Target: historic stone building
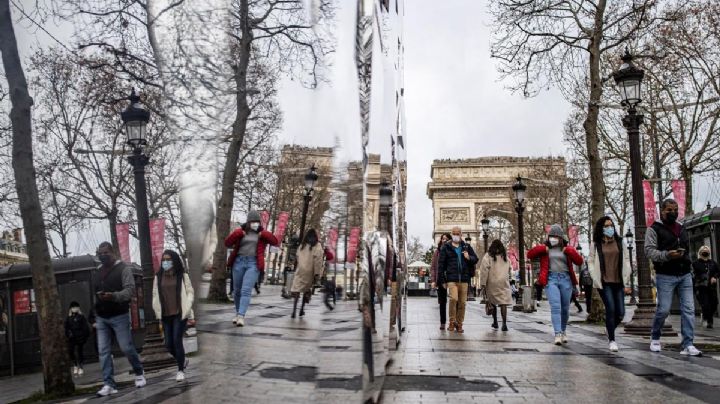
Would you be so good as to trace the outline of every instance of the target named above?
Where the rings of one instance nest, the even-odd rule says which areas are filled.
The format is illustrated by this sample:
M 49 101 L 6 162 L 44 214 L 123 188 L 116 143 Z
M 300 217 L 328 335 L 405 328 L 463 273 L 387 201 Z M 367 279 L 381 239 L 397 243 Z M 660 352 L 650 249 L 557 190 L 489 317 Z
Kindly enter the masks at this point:
M 26 245 L 22 243 L 22 229 L 14 229 L 12 232 L 8 231 L 3 231 L 2 237 L 0 239 L 0 266 L 3 266 L 12 264 L 29 262 L 29 258 L 27 254 Z
M 434 223 L 433 238 L 437 241 L 442 233 L 449 232 L 455 226 L 460 226 L 465 236 L 470 235 L 474 247 L 480 246 L 477 252 L 483 252 L 481 222 L 484 214 L 495 219 L 493 224 L 497 227 L 497 219 L 511 225 L 517 223 L 511 187 L 518 175 L 522 177 L 524 182 L 528 187 L 528 205 L 531 212 L 533 206 L 548 205 L 548 200 L 552 201 L 553 213 L 542 216 L 551 217 L 564 213 L 566 202 L 566 187 L 565 162 L 564 158 L 481 157 L 477 158 L 453 160 L 447 159 L 435 160 L 431 167 L 431 181 L 427 187 L 427 195 L 433 202 L 433 217 Z M 527 222 L 526 229 L 540 227 L 542 223 Z M 512 228 L 506 230 L 512 233 Z M 511 239 L 508 232 L 507 239 Z

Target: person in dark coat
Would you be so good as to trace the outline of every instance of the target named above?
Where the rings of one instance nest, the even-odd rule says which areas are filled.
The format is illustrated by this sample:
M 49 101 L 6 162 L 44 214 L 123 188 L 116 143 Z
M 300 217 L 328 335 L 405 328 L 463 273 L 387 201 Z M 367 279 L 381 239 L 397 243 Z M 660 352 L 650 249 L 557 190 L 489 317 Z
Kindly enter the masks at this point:
M 449 320 L 448 331 L 464 332 L 463 325 L 465 313 L 468 287 L 471 279 L 475 276 L 475 266 L 478 261 L 478 257 L 470 245 L 462 240 L 462 233 L 460 227 L 453 227 L 451 234 L 451 240 L 442 247 L 438 260 L 438 278 L 442 286 L 447 289 L 449 301 Z
M 720 276 L 720 269 L 717 263 L 711 259 L 711 252 L 709 246 L 702 246 L 698 251 L 698 259 L 692 263 L 694 284 L 698 300 L 702 308 L 702 316 L 705 326 L 709 329 L 713 328 L 713 319 L 718 303 L 717 287 Z
M 88 341 L 90 334 L 90 329 L 88 321 L 81 311 L 79 303 L 75 301 L 70 303 L 69 312 L 64 325 L 71 359 L 73 363 L 72 371 L 73 375 L 78 376 L 83 374 L 84 354 L 84 344 Z

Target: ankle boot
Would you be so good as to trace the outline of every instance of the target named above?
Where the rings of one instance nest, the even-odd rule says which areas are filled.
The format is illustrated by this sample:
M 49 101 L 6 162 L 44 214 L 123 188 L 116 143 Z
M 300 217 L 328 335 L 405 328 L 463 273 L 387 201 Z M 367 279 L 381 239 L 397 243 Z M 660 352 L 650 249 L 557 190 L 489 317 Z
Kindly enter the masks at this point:
M 292 315 L 291 314 L 291 318 L 296 318 L 296 313 L 298 301 L 298 299 L 300 298 L 296 297 L 294 299 Z

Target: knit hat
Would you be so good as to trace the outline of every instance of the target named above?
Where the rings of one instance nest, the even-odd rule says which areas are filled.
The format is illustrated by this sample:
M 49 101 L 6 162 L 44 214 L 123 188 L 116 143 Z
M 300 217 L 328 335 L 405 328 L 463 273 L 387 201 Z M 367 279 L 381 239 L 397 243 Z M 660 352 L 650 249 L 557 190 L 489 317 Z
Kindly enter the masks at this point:
M 257 211 L 253 210 L 249 212 L 247 216 L 247 222 L 259 222 L 261 221 L 261 217 L 259 213 Z
M 553 224 L 551 227 L 548 235 L 551 236 L 558 237 L 562 239 L 566 239 L 565 238 L 564 232 L 562 228 L 559 224 Z

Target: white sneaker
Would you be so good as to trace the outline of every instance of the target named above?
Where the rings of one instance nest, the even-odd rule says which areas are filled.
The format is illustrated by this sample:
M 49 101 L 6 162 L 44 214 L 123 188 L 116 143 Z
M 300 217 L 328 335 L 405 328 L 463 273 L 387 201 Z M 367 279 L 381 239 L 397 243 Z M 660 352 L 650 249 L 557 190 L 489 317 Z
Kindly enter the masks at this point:
M 561 334 L 557 334 L 555 337 L 554 342 L 555 345 L 560 346 L 561 346 L 563 342 L 562 341 L 562 336 Z
M 692 345 L 688 345 L 687 347 L 683 349 L 680 353 L 682 355 L 697 356 L 701 356 L 702 352 Z
M 243 327 L 245 323 L 244 322 L 244 316 L 242 316 L 238 315 L 237 318 L 236 326 L 241 327 Z
M 185 381 L 185 373 L 182 371 L 178 371 L 176 376 L 176 380 L 177 382 L 181 382 Z
M 568 339 L 566 333 L 562 333 L 562 343 L 564 344 L 568 343 Z
M 239 318 L 239 315 L 236 314 L 233 318 L 232 322 L 234 325 L 238 325 L 237 324 Z
M 135 386 L 138 388 L 144 387 L 147 383 L 146 379 L 145 379 L 144 375 L 138 375 L 140 376 L 135 376 Z
M 612 352 L 618 352 L 619 350 L 619 348 L 616 342 L 614 341 L 610 341 L 609 346 L 609 350 Z
M 660 352 L 662 351 L 662 347 L 659 340 L 652 340 L 650 344 L 650 351 L 655 352 Z
M 109 395 L 118 393 L 118 390 L 108 385 L 104 385 L 96 394 L 99 396 L 104 397 Z

